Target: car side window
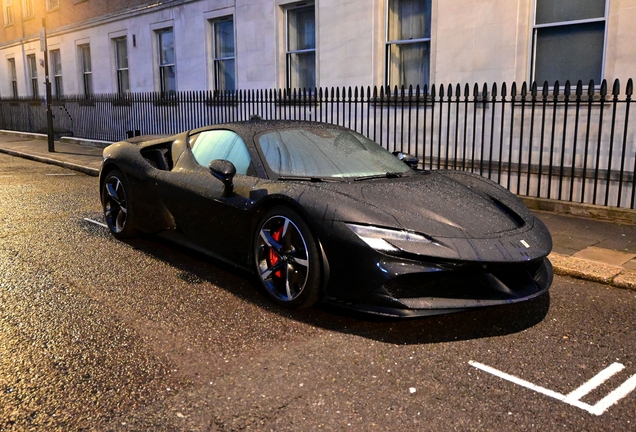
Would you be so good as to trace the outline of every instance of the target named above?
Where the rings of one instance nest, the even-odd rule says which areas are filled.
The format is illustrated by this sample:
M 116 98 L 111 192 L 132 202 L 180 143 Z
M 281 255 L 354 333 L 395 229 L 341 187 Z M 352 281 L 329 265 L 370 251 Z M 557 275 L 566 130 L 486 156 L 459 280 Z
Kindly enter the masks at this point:
M 227 160 L 231 162 L 235 165 L 237 174 L 247 175 L 251 164 L 251 158 L 244 142 L 236 133 L 226 130 L 213 130 L 201 132 L 192 145 L 192 152 L 197 163 L 207 168 L 210 162 L 217 159 Z

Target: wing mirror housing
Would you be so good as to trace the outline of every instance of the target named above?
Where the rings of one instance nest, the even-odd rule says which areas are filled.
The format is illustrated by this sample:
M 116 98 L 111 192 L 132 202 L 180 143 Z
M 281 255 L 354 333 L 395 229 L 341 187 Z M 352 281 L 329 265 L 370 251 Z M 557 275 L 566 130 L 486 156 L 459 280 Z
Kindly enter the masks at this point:
M 418 169 L 419 161 L 417 157 L 410 154 L 397 151 L 393 152 L 393 153 L 399 160 L 403 162 L 410 167 L 410 168 L 415 170 Z
M 227 160 L 217 159 L 210 162 L 209 169 L 212 175 L 223 183 L 224 187 L 222 193 L 223 197 L 228 197 L 233 195 L 233 179 L 236 173 L 236 169 L 233 163 Z

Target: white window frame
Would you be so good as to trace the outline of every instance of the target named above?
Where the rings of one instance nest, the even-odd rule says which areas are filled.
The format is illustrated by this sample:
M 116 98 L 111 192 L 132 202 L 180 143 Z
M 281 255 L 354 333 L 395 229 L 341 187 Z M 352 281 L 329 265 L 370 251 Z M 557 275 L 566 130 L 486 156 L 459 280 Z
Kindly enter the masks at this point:
M 607 51 L 609 4 L 611 0 L 605 0 L 605 5 L 604 16 L 599 18 L 595 18 L 565 21 L 553 22 L 542 24 L 536 24 L 537 6 L 537 0 L 533 0 L 533 7 L 531 16 L 532 22 L 532 36 L 530 39 L 530 48 L 531 58 L 529 64 L 529 69 L 528 74 L 530 83 L 536 80 L 537 43 L 538 29 L 547 28 L 562 27 L 581 24 L 603 22 L 604 24 L 604 33 L 603 50 L 601 54 L 601 82 L 605 75 L 606 49 Z M 595 83 L 595 87 L 600 87 L 600 82 Z M 587 87 L 588 82 L 583 82 L 583 86 Z M 549 86 L 552 87 L 554 83 L 549 81 Z M 543 83 L 537 83 L 537 85 L 543 85 Z M 562 86 L 565 82 L 559 84 Z
M 4 23 L 5 27 L 10 26 L 14 24 L 14 19 L 13 0 L 3 0 L 3 7 Z
M 52 88 L 53 96 L 60 98 L 64 95 L 63 88 L 62 67 L 61 56 L 61 50 L 58 48 L 56 49 L 49 50 L 50 58 L 50 74 L 52 77 Z M 58 58 L 60 67 L 58 70 L 57 64 Z M 56 54 L 58 57 L 56 60 Z
M 35 17 L 35 11 L 34 0 L 23 0 L 23 16 L 25 20 L 30 19 Z
M 27 69 L 29 81 L 30 96 L 35 99 L 39 97 L 38 68 L 38 63 L 37 58 L 35 54 L 26 54 L 27 65 Z
M 237 86 L 236 48 L 236 29 L 234 17 L 233 15 L 229 15 L 211 19 L 209 21 L 211 28 L 211 45 L 212 61 L 213 75 L 214 89 L 221 91 L 231 91 L 236 90 Z M 226 21 L 231 21 L 233 30 L 233 40 L 234 50 L 231 57 L 230 56 L 222 57 L 217 54 L 217 46 L 216 41 L 217 33 L 216 29 L 218 24 Z M 221 88 L 220 81 L 220 63 L 225 62 L 231 60 L 234 62 L 233 74 L 234 76 L 234 88 Z
M 115 58 L 114 60 L 115 64 L 116 78 L 117 92 L 120 96 L 129 93 L 130 93 L 130 75 L 129 75 L 128 42 L 127 36 L 120 36 L 112 39 Z M 126 65 L 124 66 L 120 64 L 119 59 L 119 47 L 121 42 L 123 42 L 126 50 Z M 124 82 L 123 76 L 126 75 L 126 87 L 123 86 Z
M 92 70 L 92 56 L 90 48 L 90 43 L 83 43 L 77 45 L 78 55 L 78 63 L 80 76 L 80 80 L 82 87 L 82 94 L 86 97 L 93 95 L 94 91 L 93 83 Z M 86 61 L 85 49 L 89 50 L 88 51 L 88 65 Z
M 15 57 L 14 57 L 6 59 L 8 60 L 9 66 L 10 81 L 12 93 L 13 97 L 17 99 L 19 96 L 18 90 L 17 75 L 17 70 L 15 61 Z
M 415 91 L 416 84 L 419 84 L 421 91 L 424 85 L 430 85 L 432 57 L 432 35 L 433 31 L 432 26 L 433 16 L 433 1 L 431 0 L 430 14 L 428 25 L 431 35 L 430 37 L 426 37 L 409 39 L 390 39 L 390 9 L 390 0 L 386 0 L 385 17 L 385 42 L 384 53 L 385 59 L 384 64 L 385 86 L 390 87 L 392 92 L 394 84 L 400 88 L 403 84 L 408 91 L 408 86 L 412 84 Z M 400 45 L 414 44 L 417 43 L 424 43 L 428 45 L 429 60 L 428 69 L 429 82 L 424 83 L 399 83 L 401 84 L 392 83 L 391 74 L 391 57 L 390 52 L 393 45 L 399 46 Z
M 284 26 L 285 80 L 285 88 L 289 89 L 302 87 L 292 82 L 291 71 L 291 56 L 299 54 L 314 53 L 314 67 L 313 74 L 314 86 L 310 86 L 306 89 L 312 93 L 315 87 L 318 87 L 318 54 L 317 50 L 318 40 L 317 15 L 317 9 L 314 2 L 305 2 L 301 3 L 284 5 Z M 314 13 L 314 48 L 290 50 L 289 17 L 289 12 L 297 11 L 303 9 L 308 9 L 313 7 Z
M 59 0 L 47 0 L 47 10 L 50 11 L 54 10 L 59 9 Z
M 156 45 L 156 62 L 158 69 L 159 92 L 166 96 L 171 94 L 177 91 L 177 79 L 176 56 L 176 41 L 174 28 L 172 25 L 167 27 L 159 28 L 154 30 Z M 174 61 L 171 63 L 162 63 L 161 47 L 162 41 L 162 34 L 171 33 L 173 39 Z M 164 71 L 170 67 L 174 68 L 174 89 L 166 89 L 165 86 L 164 76 L 165 72 Z

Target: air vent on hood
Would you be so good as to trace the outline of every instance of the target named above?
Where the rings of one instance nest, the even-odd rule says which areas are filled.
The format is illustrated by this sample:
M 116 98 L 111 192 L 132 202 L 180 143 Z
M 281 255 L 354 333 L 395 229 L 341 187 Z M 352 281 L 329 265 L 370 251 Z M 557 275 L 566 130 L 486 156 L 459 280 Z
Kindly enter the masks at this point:
M 517 227 L 521 227 L 525 225 L 525 220 L 519 215 L 507 206 L 500 201 L 493 197 L 489 195 L 489 197 L 493 204 L 496 206 L 512 220 L 517 226 Z

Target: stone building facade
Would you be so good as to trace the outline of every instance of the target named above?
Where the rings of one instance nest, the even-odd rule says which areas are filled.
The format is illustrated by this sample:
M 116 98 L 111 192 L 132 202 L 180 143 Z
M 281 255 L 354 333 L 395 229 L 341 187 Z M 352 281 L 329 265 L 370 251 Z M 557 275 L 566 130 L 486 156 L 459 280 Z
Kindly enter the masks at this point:
M 44 95 L 44 54 L 41 49 L 41 27 L 46 19 L 50 77 L 55 95 L 128 92 L 252 89 L 311 87 L 464 83 L 584 80 L 628 80 L 636 69 L 636 0 L 345 0 L 154 0 L 2 0 L 0 35 L 0 97 Z

